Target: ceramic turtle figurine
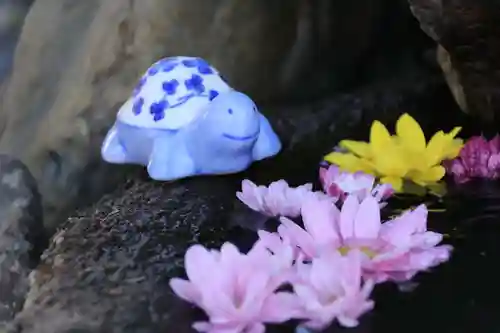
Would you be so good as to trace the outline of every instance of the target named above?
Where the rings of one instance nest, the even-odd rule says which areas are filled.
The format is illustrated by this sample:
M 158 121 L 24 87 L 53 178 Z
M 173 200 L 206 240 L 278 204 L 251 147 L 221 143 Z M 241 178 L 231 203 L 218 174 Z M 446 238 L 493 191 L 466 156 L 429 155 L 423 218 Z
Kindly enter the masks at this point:
M 140 80 L 132 95 L 119 110 L 115 123 L 108 133 L 102 145 L 101 152 L 103 159 L 110 163 L 123 164 L 127 163 L 145 165 L 151 178 L 156 180 L 169 181 L 197 175 L 208 175 L 236 173 L 245 169 L 253 162 L 276 155 L 281 149 L 281 143 L 268 121 L 258 110 L 254 102 L 246 95 L 233 89 L 226 83 L 217 70 L 201 58 L 189 57 L 170 57 L 161 60 L 152 65 Z

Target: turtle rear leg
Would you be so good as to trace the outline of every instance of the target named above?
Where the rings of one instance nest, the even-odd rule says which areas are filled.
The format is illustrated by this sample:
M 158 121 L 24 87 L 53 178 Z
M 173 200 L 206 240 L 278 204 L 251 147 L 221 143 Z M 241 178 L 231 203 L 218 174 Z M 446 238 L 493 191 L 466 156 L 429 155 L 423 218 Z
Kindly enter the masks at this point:
M 106 162 L 118 164 L 129 163 L 134 163 L 129 157 L 124 146 L 120 142 L 117 131 L 116 126 L 113 126 L 109 131 L 104 140 L 101 149 L 101 156 Z
M 188 151 L 186 146 L 179 136 L 175 136 L 173 137 L 159 137 L 154 140 L 152 152 L 147 167 L 148 173 L 152 179 L 160 181 L 171 181 L 192 176 L 197 174 L 195 164 Z

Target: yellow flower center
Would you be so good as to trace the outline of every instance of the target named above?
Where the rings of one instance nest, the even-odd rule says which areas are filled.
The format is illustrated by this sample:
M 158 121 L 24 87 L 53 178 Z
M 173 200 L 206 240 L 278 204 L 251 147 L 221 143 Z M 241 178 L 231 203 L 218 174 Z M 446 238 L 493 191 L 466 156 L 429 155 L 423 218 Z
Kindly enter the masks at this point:
M 358 248 L 356 248 L 365 254 L 371 259 L 372 259 L 378 254 L 367 246 L 362 246 Z M 353 248 L 347 246 L 343 246 L 338 249 L 339 253 L 343 256 L 346 256 L 349 252 L 349 251 L 353 249 Z

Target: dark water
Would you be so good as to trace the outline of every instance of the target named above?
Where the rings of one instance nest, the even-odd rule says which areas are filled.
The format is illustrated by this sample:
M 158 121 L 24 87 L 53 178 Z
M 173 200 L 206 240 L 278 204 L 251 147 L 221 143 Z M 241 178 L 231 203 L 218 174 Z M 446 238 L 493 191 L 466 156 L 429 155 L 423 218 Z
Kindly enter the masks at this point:
M 428 229 L 446 234 L 445 243 L 452 244 L 455 249 L 450 261 L 428 272 L 419 274 L 414 280 L 416 286 L 410 291 L 402 292 L 395 284 L 389 283 L 378 285 L 373 295 L 377 305 L 372 312 L 364 316 L 359 327 L 352 329 L 339 328 L 336 324 L 323 332 L 381 333 L 386 332 L 445 332 L 455 333 L 468 332 L 485 333 L 500 332 L 500 184 L 492 182 L 476 181 L 457 188 L 450 188 L 447 196 L 441 201 L 434 199 L 429 202 L 429 218 Z M 256 238 L 253 231 L 240 229 L 235 231 L 233 239 L 242 249 L 248 249 Z M 405 208 L 422 202 L 411 197 L 403 200 L 393 200 L 389 208 Z M 295 325 L 283 325 L 269 328 L 268 332 L 284 333 L 295 332 Z M 274 221 L 267 221 L 266 229 L 273 228 Z M 297 331 L 297 333 L 307 333 L 307 331 Z
M 437 212 L 429 214 L 429 228 L 449 235 L 444 241 L 455 247 L 451 260 L 427 273 L 422 273 L 415 279 L 419 285 L 413 292 L 403 293 L 397 290 L 393 284 L 380 285 L 375 292 L 376 310 L 366 319 L 362 332 L 382 332 L 386 331 L 417 332 L 500 332 L 500 301 L 500 271 L 497 266 L 500 258 L 500 185 L 479 182 L 460 189 L 453 189 L 443 204 L 447 212 Z

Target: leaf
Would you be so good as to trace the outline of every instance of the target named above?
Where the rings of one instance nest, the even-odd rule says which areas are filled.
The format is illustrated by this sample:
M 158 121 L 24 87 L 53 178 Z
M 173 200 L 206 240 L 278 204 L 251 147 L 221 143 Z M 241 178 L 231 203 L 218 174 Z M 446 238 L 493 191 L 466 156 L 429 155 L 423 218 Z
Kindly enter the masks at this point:
M 442 183 L 436 183 L 428 185 L 428 186 L 430 193 L 438 197 L 442 197 L 446 195 L 447 191 L 447 188 L 445 183 L 441 182 Z
M 403 184 L 403 192 L 414 195 L 419 196 L 425 196 L 427 193 L 427 189 L 413 182 L 406 180 L 405 180 Z

